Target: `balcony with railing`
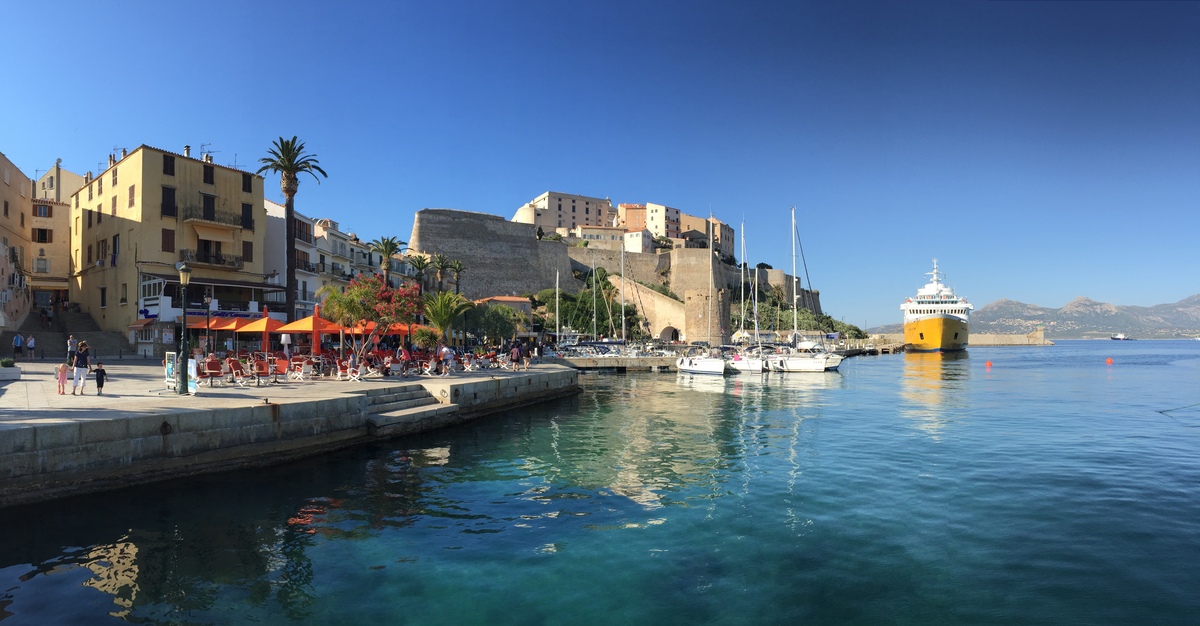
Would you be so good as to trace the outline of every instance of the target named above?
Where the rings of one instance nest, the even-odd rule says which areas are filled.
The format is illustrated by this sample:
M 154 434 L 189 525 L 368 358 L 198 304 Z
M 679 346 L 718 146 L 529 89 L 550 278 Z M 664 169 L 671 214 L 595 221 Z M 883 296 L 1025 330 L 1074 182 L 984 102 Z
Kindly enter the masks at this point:
M 200 264 L 228 269 L 242 269 L 244 265 L 243 257 L 234 255 L 220 253 L 216 253 L 190 249 L 184 249 L 180 251 L 181 261 Z
M 317 274 L 319 270 L 317 264 L 312 263 L 307 261 L 299 261 L 299 259 L 296 263 L 296 270 L 305 272 L 313 274 Z
M 242 214 L 238 212 L 220 210 L 196 205 L 189 205 L 182 208 L 184 221 L 202 221 L 207 223 L 251 230 L 254 230 L 254 219 L 244 218 Z

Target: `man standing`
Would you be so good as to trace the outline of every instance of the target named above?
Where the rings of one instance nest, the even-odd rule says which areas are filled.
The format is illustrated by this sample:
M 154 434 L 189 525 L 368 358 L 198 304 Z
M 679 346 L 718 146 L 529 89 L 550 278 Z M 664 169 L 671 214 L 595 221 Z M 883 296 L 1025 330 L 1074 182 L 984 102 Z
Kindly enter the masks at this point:
M 452 368 L 454 351 L 443 343 L 441 343 L 439 350 L 441 359 L 443 363 L 443 370 L 442 377 L 449 377 Z
M 19 333 L 16 333 L 14 337 L 12 345 L 13 347 L 13 357 L 14 361 L 19 361 L 22 354 L 24 339 Z
M 29 357 L 28 360 L 36 360 L 36 354 L 35 350 L 36 344 L 36 339 L 34 335 L 30 334 L 25 342 Z
M 78 343 L 74 336 L 70 334 L 67 344 L 67 363 L 73 364 L 76 356 Z

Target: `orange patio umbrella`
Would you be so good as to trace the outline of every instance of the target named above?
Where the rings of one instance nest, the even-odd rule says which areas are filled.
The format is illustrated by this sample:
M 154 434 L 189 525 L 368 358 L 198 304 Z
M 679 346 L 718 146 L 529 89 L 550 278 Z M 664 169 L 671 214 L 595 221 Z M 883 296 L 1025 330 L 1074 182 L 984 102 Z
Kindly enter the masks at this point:
M 345 327 L 319 317 L 319 307 L 314 305 L 314 315 L 300 319 L 280 327 L 276 332 L 287 333 L 311 333 L 313 337 L 313 354 L 319 353 L 320 334 L 343 332 L 347 330 Z
M 268 316 L 268 311 L 264 307 L 263 317 L 247 323 L 236 331 L 246 333 L 262 333 L 262 351 L 265 352 L 269 351 L 269 334 L 274 332 L 277 333 L 284 323 Z

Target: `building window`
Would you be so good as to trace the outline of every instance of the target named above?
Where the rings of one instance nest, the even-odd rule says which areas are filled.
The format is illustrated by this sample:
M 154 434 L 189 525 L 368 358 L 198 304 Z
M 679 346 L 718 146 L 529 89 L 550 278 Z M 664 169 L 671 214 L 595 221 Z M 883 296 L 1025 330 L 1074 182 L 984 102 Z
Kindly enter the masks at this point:
M 35 260 L 35 265 L 34 263 L 36 273 L 49 273 L 49 260 L 41 258 Z
M 8 218 L 9 214 L 9 203 L 6 199 L 3 203 L 3 216 Z
M 54 176 L 49 176 L 48 181 L 49 189 L 54 189 Z
M 252 176 L 247 173 L 242 173 L 242 191 L 248 193 L 252 193 Z
M 162 231 L 162 252 L 175 253 L 175 230 L 163 228 Z
M 112 176 L 111 185 L 115 191 L 118 181 L 118 172 L 115 166 L 112 171 Z
M 24 227 L 25 225 L 25 216 L 23 212 L 20 212 L 19 217 L 20 217 L 19 221 L 20 225 L 20 227 Z
M 103 178 L 99 176 L 96 180 L 97 188 L 96 192 L 98 196 L 103 194 Z
M 214 167 L 210 165 L 203 165 L 203 182 L 206 184 L 214 184 Z
M 117 206 L 117 197 L 113 196 L 111 199 L 111 210 L 110 215 L 115 217 Z
M 253 262 L 253 242 L 249 241 L 243 241 L 242 246 L 242 253 L 244 263 L 249 263 Z
M 163 175 L 175 176 L 175 157 L 171 155 L 163 155 Z
M 90 265 L 93 261 L 93 247 L 90 243 L 87 247 L 87 251 L 86 264 Z
M 79 196 L 77 192 L 74 198 L 74 207 L 77 208 L 79 207 Z
M 100 308 L 106 308 L 107 304 L 107 291 L 106 287 L 99 287 L 100 299 Z
M 98 224 L 102 222 L 103 214 L 103 204 L 97 206 L 96 213 L 96 223 Z
M 135 203 L 135 191 L 136 185 L 129 185 L 128 202 L 128 207 L 130 208 L 134 207 Z
M 176 190 L 172 187 L 163 186 L 162 193 L 161 216 L 175 217 L 177 215 L 176 194 Z
M 52 208 L 47 205 L 36 205 L 34 208 L 34 217 L 48 218 L 52 217 Z
M 127 304 L 127 283 L 122 283 L 120 287 L 120 297 L 119 304 Z
M 216 196 L 205 194 L 201 194 L 203 207 L 205 214 L 205 219 L 213 219 L 208 216 L 214 212 L 215 212 L 215 206 Z
M 93 200 L 93 190 L 92 185 L 88 184 L 88 199 L 89 201 Z
M 32 231 L 32 243 L 52 243 L 52 229 L 33 228 Z

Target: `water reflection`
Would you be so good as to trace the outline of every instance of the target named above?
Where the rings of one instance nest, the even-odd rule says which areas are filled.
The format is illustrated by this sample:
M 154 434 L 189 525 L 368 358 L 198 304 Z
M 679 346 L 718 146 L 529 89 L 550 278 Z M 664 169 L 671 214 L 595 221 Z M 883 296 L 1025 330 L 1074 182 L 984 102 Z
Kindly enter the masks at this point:
M 949 352 L 907 352 L 903 355 L 904 361 L 902 381 L 902 402 L 900 410 L 901 415 L 914 421 L 917 427 L 937 440 L 948 425 L 960 416 L 966 405 L 966 391 L 965 384 L 969 376 L 968 351 Z
M 139 623 L 209 623 L 303 621 L 314 618 L 327 591 L 318 581 L 408 563 L 491 558 L 497 553 L 551 556 L 580 533 L 646 531 L 691 508 L 716 512 L 717 503 L 733 491 L 751 499 L 756 487 L 782 471 L 787 475 L 782 514 L 790 525 L 805 524 L 802 491 L 796 486 L 811 458 L 814 425 L 828 401 L 823 395 L 844 385 L 842 375 L 710 377 L 630 377 L 603 381 L 585 395 L 439 432 L 351 450 L 287 466 L 189 479 L 4 511 L 7 536 L 0 553 L 0 620 L 7 610 L 18 623 L 88 623 L 103 613 Z M 74 591 L 65 591 L 75 615 L 47 614 L 46 596 L 63 592 L 64 573 L 74 577 Z

